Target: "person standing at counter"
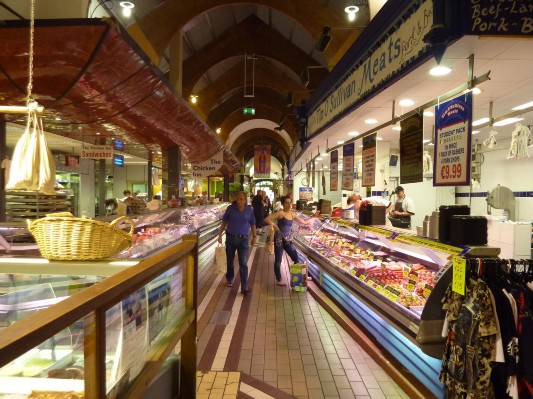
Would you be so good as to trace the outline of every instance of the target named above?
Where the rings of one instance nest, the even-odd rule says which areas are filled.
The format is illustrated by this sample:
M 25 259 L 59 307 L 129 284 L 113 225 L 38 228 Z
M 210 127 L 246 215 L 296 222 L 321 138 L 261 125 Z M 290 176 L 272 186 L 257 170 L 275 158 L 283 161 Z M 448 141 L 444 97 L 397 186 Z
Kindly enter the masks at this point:
M 347 200 L 347 207 L 349 210 L 352 206 L 353 208 L 354 216 L 354 220 L 359 221 L 359 211 L 361 206 L 362 200 L 362 198 L 360 194 L 354 193 L 354 194 L 350 195 Z
M 223 216 L 217 242 L 222 243 L 222 234 L 226 230 L 226 243 L 227 269 L 226 278 L 228 287 L 232 287 L 234 276 L 234 264 L 235 252 L 237 252 L 239 265 L 239 270 L 241 282 L 241 293 L 245 295 L 250 292 L 248 285 L 248 268 L 247 264 L 248 260 L 250 229 L 252 234 L 251 245 L 255 245 L 256 239 L 256 230 L 254 213 L 251 207 L 246 204 L 247 197 L 245 192 L 239 192 L 236 197 L 236 201 L 227 208 Z
M 412 226 L 411 225 L 411 216 L 415 214 L 414 202 L 411 198 L 406 196 L 404 190 L 402 186 L 398 186 L 395 190 L 397 197 L 391 216 L 399 219 L 403 222 L 408 223 L 408 227 Z
M 299 262 L 298 254 L 290 236 L 293 223 L 294 222 L 305 225 L 309 225 L 310 219 L 304 220 L 295 215 L 291 210 L 292 205 L 292 201 L 290 197 L 286 196 L 281 198 L 281 202 L 283 206 L 282 210 L 273 213 L 265 219 L 265 223 L 270 225 L 275 232 L 274 237 L 274 252 L 275 256 L 274 267 L 274 271 L 276 279 L 276 284 L 280 286 L 286 286 L 286 283 L 282 281 L 281 272 L 281 263 L 284 250 L 295 264 Z M 277 225 L 273 222 L 277 220 Z

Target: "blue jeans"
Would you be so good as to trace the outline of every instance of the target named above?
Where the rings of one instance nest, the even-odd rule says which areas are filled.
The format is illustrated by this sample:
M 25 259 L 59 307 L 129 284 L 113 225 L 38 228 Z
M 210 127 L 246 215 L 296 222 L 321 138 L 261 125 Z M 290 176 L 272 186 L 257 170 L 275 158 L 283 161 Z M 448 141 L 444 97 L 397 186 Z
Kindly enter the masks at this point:
M 241 290 L 248 289 L 248 265 L 247 267 L 249 248 L 249 238 L 248 236 L 241 238 L 230 236 L 226 234 L 226 242 L 227 268 L 226 278 L 228 282 L 233 282 L 234 276 L 234 265 L 235 251 L 237 251 L 239 266 L 239 270 L 241 282 Z
M 276 232 L 274 236 L 274 252 L 275 256 L 274 267 L 275 276 L 277 281 L 281 281 L 281 266 L 283 251 L 287 253 L 294 263 L 298 263 L 299 261 L 297 251 L 292 241 L 285 240 L 279 232 Z

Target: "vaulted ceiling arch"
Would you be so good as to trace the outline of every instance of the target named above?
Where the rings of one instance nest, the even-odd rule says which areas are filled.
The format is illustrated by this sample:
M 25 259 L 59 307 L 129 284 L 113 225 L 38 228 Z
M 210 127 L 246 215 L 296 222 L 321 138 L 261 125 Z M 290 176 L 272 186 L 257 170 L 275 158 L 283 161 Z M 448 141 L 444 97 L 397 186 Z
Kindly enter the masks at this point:
M 272 136 L 270 131 L 266 129 L 257 128 L 259 129 L 253 129 L 248 131 L 239 137 L 233 144 L 231 150 L 244 165 L 250 158 L 250 154 L 253 154 L 254 146 L 258 144 L 271 144 L 271 154 L 275 157 L 283 164 L 286 162 L 291 149 L 283 140 L 280 136 Z
M 256 56 L 255 66 L 262 64 L 268 66 L 268 59 L 276 59 L 298 76 L 308 66 L 321 66 L 316 61 L 269 26 L 256 16 L 251 15 L 239 24 L 230 29 L 210 43 L 200 51 L 183 62 L 183 80 L 182 84 L 183 96 L 189 96 L 200 79 L 212 66 L 232 57 L 241 56 L 243 67 L 245 60 L 244 54 Z M 247 64 L 250 72 L 253 64 L 253 60 L 248 60 Z
M 225 142 L 228 148 L 232 147 L 234 142 L 242 135 L 246 133 L 247 131 L 260 128 L 267 129 L 275 133 L 280 136 L 288 147 L 292 146 L 293 144 L 292 140 L 286 130 L 276 131 L 274 129 L 277 125 L 277 123 L 271 122 L 273 121 L 257 118 L 242 123 L 237 126 L 226 135 L 225 136 L 226 138 Z

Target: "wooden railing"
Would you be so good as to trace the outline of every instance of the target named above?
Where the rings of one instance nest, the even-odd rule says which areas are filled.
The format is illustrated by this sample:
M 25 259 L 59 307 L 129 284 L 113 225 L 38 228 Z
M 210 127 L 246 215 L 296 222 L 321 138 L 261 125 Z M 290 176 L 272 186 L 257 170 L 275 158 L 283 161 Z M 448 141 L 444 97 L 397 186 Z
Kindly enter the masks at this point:
M 85 399 L 101 399 L 106 397 L 106 371 L 105 367 L 106 349 L 106 311 L 146 285 L 179 262 L 185 261 L 185 277 L 182 284 L 185 302 L 185 314 L 171 331 L 162 337 L 150 352 L 149 357 L 141 373 L 130 385 L 122 397 L 137 398 L 141 396 L 150 382 L 161 368 L 165 360 L 181 338 L 180 397 L 185 398 L 194 398 L 196 390 L 196 350 L 198 242 L 196 236 L 185 236 L 181 243 L 141 261 L 137 264 L 77 293 L 57 304 L 33 314 L 0 331 L 0 368 L 39 345 L 44 341 L 84 318 L 84 339 Z

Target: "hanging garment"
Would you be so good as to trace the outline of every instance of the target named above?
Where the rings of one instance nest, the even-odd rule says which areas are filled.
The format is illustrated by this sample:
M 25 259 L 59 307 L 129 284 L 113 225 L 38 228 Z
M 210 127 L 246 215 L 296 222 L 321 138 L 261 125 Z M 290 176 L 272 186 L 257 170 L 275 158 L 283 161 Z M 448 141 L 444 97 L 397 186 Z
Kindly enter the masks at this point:
M 489 133 L 489 138 L 488 138 L 482 143 L 490 149 L 494 148 L 494 147 L 496 144 L 496 137 L 497 133 L 495 130 L 491 130 Z
M 495 316 L 487 286 L 483 281 L 470 279 L 466 289 L 466 296 L 464 297 L 452 291 L 450 286 L 444 298 L 443 309 L 447 310 L 446 318 L 449 323 L 448 335 L 445 348 L 440 380 L 446 387 L 448 399 L 483 399 L 494 398 L 491 382 L 492 361 L 494 360 L 494 350 L 497 331 Z
M 433 165 L 431 157 L 428 151 L 426 150 L 423 155 L 423 173 L 431 173 L 433 169 Z

